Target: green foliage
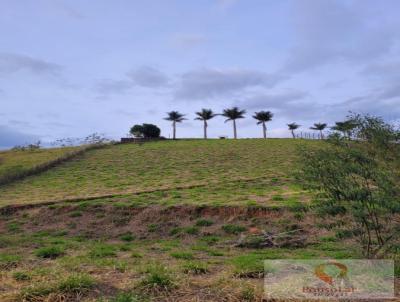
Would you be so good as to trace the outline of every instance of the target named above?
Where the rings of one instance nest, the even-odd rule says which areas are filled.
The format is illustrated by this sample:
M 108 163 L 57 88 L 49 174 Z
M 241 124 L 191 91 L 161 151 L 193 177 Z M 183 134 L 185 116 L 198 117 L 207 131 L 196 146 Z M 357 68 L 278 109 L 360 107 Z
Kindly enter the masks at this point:
M 390 245 L 398 239 L 400 227 L 395 218 L 400 212 L 400 176 L 398 172 L 400 167 L 400 145 L 395 143 L 397 133 L 392 125 L 386 124 L 382 119 L 369 116 L 354 115 L 350 118 L 355 124 L 353 131 L 356 141 L 352 142 L 337 137 L 328 139 L 328 146 L 309 151 L 303 152 L 303 159 L 302 176 L 308 187 L 319 192 L 318 213 L 332 217 L 338 221 L 337 215 L 348 215 L 351 219 L 351 224 L 337 225 L 344 231 L 357 237 L 363 249 L 365 257 L 373 257 L 384 254 L 386 250 L 390 249 Z
M 49 246 L 40 248 L 35 251 L 35 255 L 38 257 L 43 258 L 48 258 L 53 259 L 63 255 L 65 253 L 65 249 L 63 247 L 56 245 L 52 246 Z
M 228 224 L 227 225 L 223 225 L 222 228 L 226 233 L 231 234 L 238 234 L 247 230 L 246 227 L 238 225 Z
M 172 273 L 169 269 L 162 265 L 158 264 L 153 264 L 148 267 L 145 272 L 146 274 L 144 278 L 141 281 L 139 285 L 142 288 L 146 290 L 167 290 L 171 289 L 175 287 L 175 280 Z
M 31 279 L 31 276 L 28 274 L 24 272 L 14 272 L 12 276 L 13 276 L 13 278 L 17 281 L 26 281 Z
M 198 220 L 197 220 L 195 225 L 200 227 L 205 226 L 209 226 L 213 225 L 213 221 L 208 219 L 200 219 Z
M 183 272 L 187 274 L 192 274 L 196 275 L 205 274 L 209 272 L 209 271 L 206 264 L 205 263 L 196 261 L 197 262 L 191 261 L 190 262 L 186 262 L 183 266 Z
M 120 238 L 121 240 L 129 242 L 134 240 L 135 238 L 135 237 L 131 232 L 127 232 L 127 233 L 121 235 Z
M 96 281 L 90 276 L 86 274 L 76 274 L 69 276 L 58 283 L 58 290 L 64 293 L 76 293 L 74 294 L 82 293 L 94 287 L 96 283 Z
M 152 124 L 147 124 L 145 123 L 141 125 L 135 125 L 130 129 L 130 133 L 136 137 L 153 138 L 157 138 L 160 136 L 161 130 L 157 126 Z
M 184 228 L 184 232 L 191 235 L 195 235 L 199 233 L 199 228 L 195 226 L 190 226 L 192 227 L 188 227 Z
M 94 258 L 99 258 L 112 257 L 116 256 L 116 248 L 115 246 L 103 243 L 98 243 L 93 246 L 92 247 L 89 253 L 89 257 Z

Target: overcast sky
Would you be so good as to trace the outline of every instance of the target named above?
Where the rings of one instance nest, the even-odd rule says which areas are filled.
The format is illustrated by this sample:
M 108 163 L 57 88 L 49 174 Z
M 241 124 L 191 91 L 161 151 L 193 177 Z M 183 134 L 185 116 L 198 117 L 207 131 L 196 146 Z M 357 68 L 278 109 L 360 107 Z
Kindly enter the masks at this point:
M 95 131 L 114 138 L 124 136 L 133 124 L 146 122 L 158 124 L 167 138 L 172 132 L 169 122 L 163 120 L 167 111 L 174 110 L 187 114 L 187 120 L 178 126 L 177 137 L 202 137 L 202 123 L 194 120 L 194 112 L 204 107 L 220 112 L 226 107 L 237 106 L 247 110 L 247 118 L 238 122 L 238 137 L 260 137 L 263 131 L 250 116 L 257 110 L 271 110 L 275 119 L 269 125 L 269 136 L 274 137 L 289 136 L 286 123 L 293 122 L 301 123 L 303 132 L 314 122 L 326 122 L 330 124 L 345 117 L 348 111 L 364 112 L 382 116 L 389 120 L 398 120 L 400 116 L 400 1 L 396 0 L 194 0 L 106 0 L 0 0 L 0 147 L 6 147 L 38 139 L 49 141 L 65 137 L 82 137 Z M 209 136 L 232 135 L 231 125 L 218 116 L 209 123 Z

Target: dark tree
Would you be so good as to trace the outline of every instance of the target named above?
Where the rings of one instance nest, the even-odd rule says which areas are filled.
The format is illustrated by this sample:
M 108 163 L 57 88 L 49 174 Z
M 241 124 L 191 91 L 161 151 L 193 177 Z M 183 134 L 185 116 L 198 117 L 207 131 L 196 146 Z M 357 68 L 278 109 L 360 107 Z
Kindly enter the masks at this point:
M 288 125 L 288 129 L 291 131 L 293 139 L 294 137 L 295 139 L 295 133 L 293 132 L 301 126 L 295 123 L 289 123 L 291 124 L 286 124 Z
M 267 128 L 266 126 L 266 122 L 268 122 L 272 120 L 273 114 L 269 111 L 261 111 L 259 112 L 255 112 L 255 114 L 253 116 L 254 119 L 258 120 L 257 125 L 262 124 L 263 130 L 263 134 L 264 140 L 266 137 Z
M 184 117 L 185 115 L 180 113 L 177 111 L 172 111 L 167 113 L 168 116 L 165 119 L 165 120 L 172 121 L 173 133 L 173 138 L 175 141 L 176 137 L 176 123 L 179 123 L 186 119 Z
M 244 110 L 239 110 L 239 108 L 238 107 L 234 107 L 232 108 L 224 109 L 222 115 L 223 116 L 227 118 L 225 121 L 225 122 L 232 121 L 233 123 L 234 137 L 236 140 L 237 136 L 236 123 L 236 119 L 240 119 L 244 118 L 244 114 L 247 112 Z
M 208 125 L 207 121 L 215 117 L 218 114 L 212 113 L 214 112 L 210 109 L 204 109 L 203 107 L 202 111 L 198 112 L 196 112 L 197 117 L 194 119 L 197 120 L 203 121 L 203 127 L 204 135 L 204 139 L 207 139 L 207 129 Z
M 160 137 L 161 130 L 157 126 L 152 124 L 147 124 L 145 123 L 141 125 L 135 125 L 131 128 L 130 133 L 136 137 L 151 138 L 156 138 Z
M 323 131 L 327 126 L 327 124 L 325 123 L 314 123 L 314 126 L 312 127 L 310 127 L 310 129 L 320 131 L 320 138 L 322 139 L 324 138 L 322 130 Z

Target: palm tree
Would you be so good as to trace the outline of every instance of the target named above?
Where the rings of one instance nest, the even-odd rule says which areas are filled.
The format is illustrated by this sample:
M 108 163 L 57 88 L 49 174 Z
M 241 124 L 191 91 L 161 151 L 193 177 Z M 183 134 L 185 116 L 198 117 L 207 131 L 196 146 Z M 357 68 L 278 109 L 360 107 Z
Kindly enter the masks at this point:
M 215 117 L 218 114 L 216 114 L 210 109 L 204 109 L 203 107 L 202 111 L 198 112 L 196 112 L 197 117 L 194 119 L 197 120 L 203 121 L 204 125 L 204 139 L 207 139 L 207 129 L 208 125 L 207 121 Z
M 357 126 L 355 121 L 352 119 L 347 120 L 342 122 L 335 122 L 335 126 L 331 127 L 332 130 L 335 130 L 343 133 L 343 136 L 350 140 L 351 138 L 352 133 L 353 129 Z
M 266 126 L 266 122 L 271 121 L 274 114 L 269 111 L 261 111 L 259 112 L 255 112 L 255 115 L 253 115 L 253 118 L 257 120 L 258 120 L 257 125 L 262 124 L 263 128 L 263 136 L 265 140 L 266 138 L 266 133 L 267 129 Z
M 182 114 L 177 111 L 170 111 L 172 112 L 167 112 L 168 117 L 164 118 L 165 120 L 172 121 L 173 131 L 173 138 L 175 141 L 176 137 L 176 123 L 181 123 L 184 119 L 185 121 L 184 114 Z
M 244 110 L 239 110 L 239 108 L 238 107 L 234 107 L 232 108 L 224 109 L 222 115 L 223 116 L 227 118 L 224 122 L 233 121 L 234 138 L 236 139 L 237 137 L 236 123 L 236 119 L 239 119 L 244 118 L 244 114 L 247 112 Z
M 312 127 L 310 127 L 310 129 L 320 131 L 321 139 L 325 138 L 323 136 L 323 132 L 322 132 L 327 126 L 327 124 L 325 123 L 314 123 L 314 126 Z
M 289 123 L 291 124 L 287 124 L 288 126 L 288 128 L 291 132 L 294 139 L 295 137 L 294 130 L 298 129 L 298 128 L 301 126 L 295 123 Z

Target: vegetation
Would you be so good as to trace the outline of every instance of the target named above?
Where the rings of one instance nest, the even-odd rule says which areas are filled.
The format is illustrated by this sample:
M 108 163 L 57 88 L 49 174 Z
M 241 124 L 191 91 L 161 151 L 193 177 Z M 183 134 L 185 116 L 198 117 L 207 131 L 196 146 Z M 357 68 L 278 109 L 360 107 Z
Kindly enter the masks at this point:
M 310 187 L 317 190 L 321 197 L 317 208 L 322 214 L 336 218 L 336 223 L 332 225 L 352 236 L 357 237 L 366 257 L 378 257 L 386 254 L 398 246 L 400 223 L 398 219 L 400 212 L 399 202 L 400 194 L 400 178 L 398 173 L 400 166 L 399 145 L 396 141 L 398 133 L 393 126 L 376 117 L 355 115 L 351 119 L 355 125 L 353 129 L 356 141 L 350 143 L 343 138 L 334 136 L 327 142 L 331 145 L 327 148 L 320 148 L 311 153 L 309 149 L 304 154 L 303 177 L 307 180 Z M 344 223 L 341 218 L 343 214 L 351 218 L 351 223 Z
M 182 114 L 177 111 L 172 111 L 167 113 L 168 116 L 165 119 L 165 120 L 170 121 L 172 121 L 173 133 L 173 138 L 175 141 L 176 137 L 176 123 L 181 123 L 184 119 L 185 121 L 184 114 Z
M 288 127 L 291 132 L 293 138 L 295 138 L 295 133 L 293 132 L 301 126 L 295 123 L 291 123 L 287 125 L 289 126 Z
M 323 130 L 327 127 L 327 124 L 325 123 L 315 123 L 314 126 L 310 127 L 310 129 L 319 131 L 320 133 L 320 139 L 323 139 L 324 138 L 323 134 Z
M 266 123 L 272 120 L 273 114 L 269 111 L 261 111 L 259 112 L 255 112 L 255 114 L 253 116 L 254 119 L 258 120 L 257 124 L 262 124 L 263 130 L 263 134 L 264 140 L 267 136 L 267 130 Z
M 157 126 L 152 124 L 147 124 L 145 123 L 141 125 L 134 125 L 130 130 L 130 134 L 136 137 L 151 138 L 156 138 L 160 137 L 161 130 Z
M 216 114 L 210 109 L 204 109 L 203 107 L 202 111 L 198 112 L 196 112 L 197 117 L 194 119 L 197 120 L 203 121 L 203 127 L 204 135 L 204 139 L 207 139 L 207 134 L 208 120 L 209 120 L 215 117 L 218 114 Z
M 234 139 L 237 139 L 237 135 L 236 120 L 239 119 L 243 119 L 246 112 L 246 110 L 241 110 L 237 107 L 231 107 L 233 108 L 224 109 L 222 115 L 222 116 L 226 117 L 226 118 L 225 122 L 232 121 L 233 125 Z

